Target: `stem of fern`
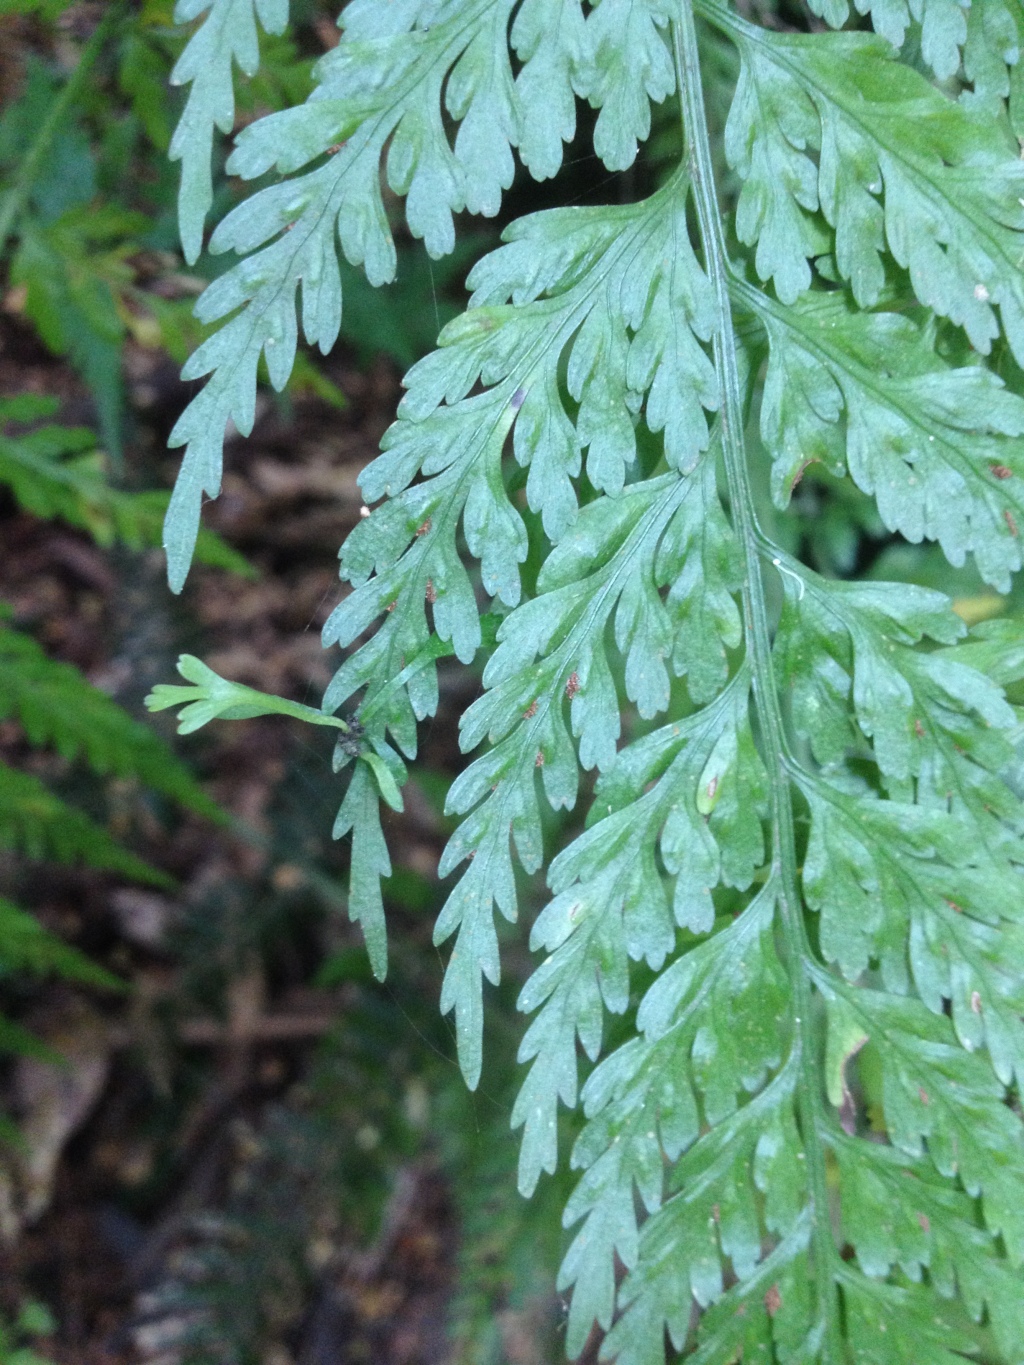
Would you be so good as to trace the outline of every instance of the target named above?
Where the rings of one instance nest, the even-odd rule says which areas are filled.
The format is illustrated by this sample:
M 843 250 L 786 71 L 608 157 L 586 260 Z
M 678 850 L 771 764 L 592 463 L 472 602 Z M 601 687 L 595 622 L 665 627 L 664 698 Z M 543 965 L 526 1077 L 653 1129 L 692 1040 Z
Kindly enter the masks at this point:
M 733 521 L 741 550 L 744 572 L 742 601 L 755 704 L 771 791 L 772 873 L 778 884 L 785 963 L 792 986 L 796 1045 L 800 1050 L 797 1107 L 804 1148 L 813 1225 L 812 1246 L 818 1272 L 816 1278 L 818 1327 L 822 1362 L 841 1360 L 832 1265 L 836 1254 L 831 1232 L 824 1152 L 818 1135 L 821 1106 L 816 1061 L 817 1047 L 811 1016 L 811 993 L 804 960 L 809 951 L 798 884 L 794 825 L 785 733 L 773 671 L 771 639 L 760 562 L 759 542 L 763 539 L 756 522 L 744 440 L 744 404 L 729 295 L 729 266 L 715 184 L 692 0 L 679 0 L 673 34 L 683 116 L 687 166 L 692 185 L 707 273 L 716 299 L 718 323 L 712 342 L 720 387 L 722 446 Z

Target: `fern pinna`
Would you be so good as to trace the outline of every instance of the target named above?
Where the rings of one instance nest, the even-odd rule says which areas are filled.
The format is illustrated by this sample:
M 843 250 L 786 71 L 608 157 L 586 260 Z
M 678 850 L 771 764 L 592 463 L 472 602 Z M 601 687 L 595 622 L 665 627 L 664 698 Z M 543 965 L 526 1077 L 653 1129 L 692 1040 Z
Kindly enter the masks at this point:
M 328 715 L 360 698 L 338 759 L 355 762 L 335 832 L 352 832 L 352 907 L 384 972 L 382 877 L 391 870 L 378 816 L 378 792 L 400 785 L 437 696 L 436 658 L 484 659 L 484 693 L 462 716 L 462 749 L 482 749 L 449 791 L 448 810 L 462 818 L 439 869 L 455 879 L 435 932 L 451 948 L 443 992 L 469 1085 L 480 1077 L 483 983 L 500 975 L 496 914 L 517 917 L 516 863 L 531 873 L 545 865 L 542 806 L 573 808 L 583 772 L 597 771 L 585 829 L 546 866 L 551 897 L 530 932 L 541 962 L 523 990 L 520 1189 L 527 1195 L 558 1160 L 559 1105 L 582 1106 L 585 1120 L 568 1159 L 581 1174 L 564 1215 L 574 1232 L 559 1283 L 573 1290 L 566 1345 L 574 1358 L 599 1324 L 604 1360 L 654 1365 L 670 1350 L 701 1365 L 754 1361 L 943 1365 L 965 1356 L 1024 1362 L 1024 1148 L 1018 1091 L 1024 1071 L 1024 844 L 1014 687 L 1024 678 L 1024 634 L 1009 616 L 967 631 L 945 595 L 919 586 L 821 575 L 765 533 L 760 469 L 780 510 L 804 475 L 852 480 L 894 534 L 935 543 L 1004 594 L 1020 565 L 1024 510 L 1024 194 L 1021 8 L 1007 0 L 856 0 L 876 32 L 763 28 L 715 0 L 351 0 L 308 103 L 245 127 L 227 165 L 239 177 L 281 174 L 220 222 L 209 245 L 243 255 L 202 296 L 199 316 L 227 321 L 188 362 L 186 378 L 210 376 L 171 436 L 188 450 L 165 530 L 172 584 L 184 581 L 204 494 L 218 492 L 223 426 L 252 427 L 258 358 L 280 388 L 296 353 L 298 286 L 304 337 L 327 351 L 340 327 L 337 247 L 376 284 L 393 277 L 396 256 L 381 193 L 381 170 L 433 257 L 452 249 L 456 212 L 496 213 L 518 162 L 538 180 L 557 175 L 583 99 L 593 108 L 593 150 L 610 172 L 629 168 L 651 129 L 651 107 L 678 98 L 683 150 L 676 169 L 648 199 L 605 207 L 563 207 L 522 218 L 469 274 L 470 305 L 406 377 L 406 397 L 360 487 L 371 510 L 341 548 L 341 577 L 352 586 L 326 626 L 324 643 L 350 649 L 322 703 Z M 181 19 L 209 10 L 181 62 L 195 126 L 229 126 L 231 52 L 249 69 L 256 59 L 253 0 L 182 1 Z M 702 89 L 702 59 L 729 44 L 740 70 L 720 148 L 711 142 Z M 205 212 L 209 138 L 184 139 L 183 238 L 192 256 Z M 834 30 L 849 19 L 845 0 L 811 2 Z M 263 0 L 254 11 L 269 29 L 284 21 L 283 6 Z M 604 1048 L 609 1012 L 620 1044 Z

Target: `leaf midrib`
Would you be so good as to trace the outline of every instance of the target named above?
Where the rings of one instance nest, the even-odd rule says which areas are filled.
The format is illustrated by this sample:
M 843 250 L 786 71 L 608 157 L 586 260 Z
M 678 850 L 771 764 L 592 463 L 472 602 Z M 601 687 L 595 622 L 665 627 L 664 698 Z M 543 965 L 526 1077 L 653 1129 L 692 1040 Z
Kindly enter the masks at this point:
M 813 1218 L 812 1240 L 815 1251 L 817 1309 L 826 1357 L 840 1358 L 838 1309 L 834 1279 L 835 1250 L 830 1224 L 824 1150 L 819 1135 L 821 1107 L 817 1041 L 811 1015 L 811 993 L 805 966 L 809 952 L 797 879 L 797 861 L 786 740 L 774 675 L 764 587 L 760 574 L 761 536 L 757 524 L 744 440 L 744 406 L 728 290 L 728 259 L 716 191 L 710 142 L 703 102 L 700 61 L 693 11 L 699 0 L 681 0 L 672 31 L 683 110 L 687 157 L 704 251 L 706 272 L 715 294 L 719 318 L 714 338 L 715 363 L 722 392 L 721 415 L 726 472 L 732 514 L 744 567 L 743 603 L 747 646 L 754 677 L 754 704 L 761 725 L 763 753 L 771 787 L 773 864 L 779 878 L 779 902 L 785 951 L 784 960 L 792 990 L 794 1049 L 799 1055 L 797 1108 L 806 1158 L 809 1202 Z

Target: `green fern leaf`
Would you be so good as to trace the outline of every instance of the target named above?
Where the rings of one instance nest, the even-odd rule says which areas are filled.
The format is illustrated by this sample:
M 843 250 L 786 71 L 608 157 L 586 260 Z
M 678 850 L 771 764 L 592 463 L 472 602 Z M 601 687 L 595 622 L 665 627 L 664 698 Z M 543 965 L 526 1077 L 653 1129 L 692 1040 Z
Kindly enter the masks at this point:
M 711 891 L 721 883 L 747 889 L 764 854 L 759 815 L 764 810 L 764 775 L 750 734 L 747 713 L 749 678 L 741 674 L 713 704 L 685 722 L 664 727 L 626 751 L 597 788 L 594 810 L 610 812 L 553 861 L 548 880 L 555 897 L 534 924 L 530 944 L 551 954 L 524 989 L 518 1005 L 528 1012 L 543 1006 L 524 1038 L 519 1060 L 536 1060 L 516 1102 L 513 1125 L 525 1124 L 519 1187 L 530 1194 L 542 1170 L 554 1170 L 557 1103 L 576 1103 L 576 1036 L 592 1060 L 600 1053 L 603 1006 L 622 1014 L 629 1001 L 628 961 L 644 959 L 653 970 L 660 970 L 676 939 L 674 924 L 699 935 L 711 931 L 716 919 Z M 660 852 L 662 864 L 678 875 L 670 907 L 655 856 Z
M 870 14 L 875 31 L 897 49 L 903 46 L 911 22 L 920 24 L 920 41 L 922 57 L 938 78 L 944 80 L 956 74 L 961 64 L 961 50 L 967 41 L 975 9 L 990 10 L 987 28 L 995 31 L 975 37 L 975 45 L 998 40 L 996 33 L 1002 36 L 1006 33 L 1005 10 L 997 16 L 991 13 L 995 6 L 962 3 L 958 0 L 913 0 L 909 4 L 902 0 L 855 0 L 854 7 L 859 14 Z M 849 0 L 812 0 L 811 9 L 833 27 L 840 27 L 851 17 Z M 1005 73 L 1006 50 L 1003 46 L 1003 64 Z
M 117 843 L 103 828 L 83 812 L 68 805 L 52 793 L 36 777 L 3 764 L 0 768 L 0 844 L 36 860 L 51 859 L 66 863 L 83 862 L 92 867 L 118 873 L 129 878 L 162 887 L 173 886 L 172 880 Z
M 1024 678 L 1024 640 L 1019 623 L 1011 619 L 998 619 L 982 622 L 971 631 L 969 639 L 949 651 L 948 657 L 964 664 L 983 674 L 998 686 L 1006 688 Z
M 761 433 L 774 458 L 773 495 L 782 507 L 809 463 L 819 461 L 835 474 L 849 473 L 861 490 L 875 497 L 884 524 L 915 543 L 926 537 L 938 541 L 950 562 L 959 565 L 972 552 L 980 574 L 1001 591 L 1007 591 L 1012 573 L 1021 567 L 1020 525 L 1024 525 L 1023 465 L 1024 399 L 1006 389 L 996 373 L 977 365 L 952 368 L 935 355 L 912 321 L 896 313 L 854 313 L 833 295 L 813 295 L 787 309 L 737 281 L 733 294 L 760 317 L 768 332 L 771 356 L 761 411 Z
M 939 1175 L 958 1177 L 969 1196 L 980 1196 L 985 1225 L 992 1236 L 1003 1238 L 1011 1266 L 1024 1262 L 1024 1215 L 1014 1193 L 1024 1175 L 1024 1152 L 1021 1147 L 1019 1118 L 1004 1104 L 1004 1090 L 985 1057 L 966 1050 L 949 1020 L 904 997 L 865 990 L 845 990 L 830 982 L 823 987 L 830 1009 L 843 1008 L 855 1012 L 858 1022 L 883 1058 L 883 1103 L 887 1130 L 895 1147 L 916 1157 L 926 1152 Z
M 387 947 L 380 879 L 391 875 L 391 866 L 380 824 L 379 801 L 381 797 L 395 812 L 404 809 L 400 789 L 407 776 L 403 762 L 377 734 L 370 734 L 364 743 L 364 728 L 310 707 L 226 680 L 194 656 L 182 655 L 177 668 L 190 686 L 158 684 L 146 698 L 147 709 L 154 712 L 180 705 L 178 732 L 189 735 L 214 719 L 239 720 L 264 715 L 283 715 L 343 732 L 335 750 L 335 771 L 359 758 L 335 825 L 334 838 L 352 833 L 349 910 L 352 921 L 361 922 L 374 974 L 381 980 L 386 975 Z M 403 683 L 448 650 L 430 647 L 422 660 L 416 660 L 404 670 Z M 388 688 L 375 694 L 378 702 L 386 698 Z
M 632 417 L 649 389 L 649 420 L 659 431 L 669 425 L 671 463 L 690 468 L 709 437 L 701 405 L 713 402 L 707 365 L 691 331 L 705 332 L 707 299 L 697 269 L 674 298 L 667 278 L 647 297 L 630 290 L 629 268 L 644 257 L 650 262 L 679 229 L 672 196 L 662 196 L 641 209 L 545 214 L 526 221 L 507 246 L 484 260 L 470 276 L 474 307 L 441 334 L 442 349 L 410 370 L 400 420 L 384 438 L 385 454 L 365 471 L 360 484 L 370 502 L 387 493 L 391 500 L 357 528 L 343 550 L 343 574 L 358 586 L 326 627 L 326 640 L 347 643 L 378 615 L 412 576 L 425 589 L 429 577 L 440 637 L 452 640 L 461 659 L 471 659 L 480 641 L 476 607 L 462 595 L 460 572 L 451 550 L 460 512 L 470 548 L 481 561 L 485 588 L 513 607 L 520 597 L 518 564 L 526 557 L 525 527 L 492 470 L 511 428 L 519 464 L 528 467 L 527 499 L 552 537 L 562 537 L 575 520 L 577 499 L 570 479 L 580 468 L 582 446 L 589 447 L 587 466 L 592 485 L 619 490 L 637 454 Z M 571 341 L 570 393 L 582 405 L 575 425 L 558 396 L 558 364 Z M 370 676 L 349 663 L 328 692 L 328 706 L 338 705 Z M 408 649 L 426 641 L 425 623 L 417 629 L 393 613 L 385 628 Z M 686 401 L 670 412 L 667 398 L 679 370 L 689 362 L 697 373 L 686 381 Z M 454 454 L 437 473 L 432 453 L 440 442 Z M 553 270 L 544 270 L 546 243 L 560 242 Z M 431 481 L 403 492 L 421 469 Z M 629 322 L 638 328 L 634 345 L 624 345 Z M 487 392 L 465 398 L 479 377 Z M 612 318 L 605 322 L 605 298 L 611 303 Z
M 967 13 L 967 35 L 963 53 L 964 73 L 974 86 L 967 99 L 997 116 L 1005 105 L 1015 135 L 1020 136 L 1024 129 L 1024 66 L 1020 62 L 1022 41 L 1024 37 L 1024 9 L 1017 0 L 974 0 Z
M 1024 679 L 1024 633 L 1012 619 L 967 629 L 941 593 L 899 583 L 830 581 L 799 562 L 795 523 L 758 524 L 769 490 L 782 513 L 809 462 L 873 498 L 889 531 L 938 548 L 1004 592 L 1021 566 L 1024 170 L 1011 134 L 1017 59 L 1008 0 L 976 0 L 968 20 L 951 0 L 860 5 L 882 35 L 770 32 L 707 0 L 614 0 L 510 4 L 355 4 L 314 101 L 244 134 L 234 164 L 248 174 L 300 171 L 348 134 L 337 156 L 243 205 L 223 237 L 250 251 L 296 220 L 296 255 L 276 241 L 214 285 L 256 355 L 264 303 L 293 346 L 296 262 L 319 231 L 320 278 L 333 269 L 335 224 L 345 252 L 383 280 L 390 268 L 377 184 L 382 153 L 415 232 L 446 250 L 452 209 L 496 207 L 515 146 L 534 175 L 553 175 L 575 125 L 574 94 L 596 107 L 595 148 L 609 167 L 628 167 L 650 128 L 651 105 L 678 91 L 683 112 L 683 164 L 639 204 L 550 210 L 517 222 L 470 276 L 471 304 L 408 375 L 398 418 L 360 482 L 369 509 L 341 549 L 346 593 L 323 635 L 349 651 L 323 699 L 324 718 L 358 697 L 356 762 L 336 829 L 354 831 L 352 913 L 363 920 L 375 972 L 386 965 L 381 878 L 391 870 L 378 809 L 416 755 L 417 723 L 438 708 L 437 658 L 485 656 L 482 694 L 461 717 L 461 747 L 481 751 L 450 787 L 446 810 L 462 818 L 440 862 L 442 876 L 459 870 L 434 935 L 453 940 L 440 1003 L 454 1012 L 460 1064 L 471 1087 L 481 1078 L 484 982 L 500 979 L 497 917 L 518 917 L 517 869 L 547 872 L 549 897 L 529 933 L 540 962 L 522 989 L 524 1079 L 514 1110 L 525 1194 L 559 1163 L 559 1106 L 581 1106 L 560 1287 L 573 1292 L 566 1345 L 577 1356 L 599 1326 L 607 1361 L 663 1365 L 667 1355 L 708 1365 L 919 1365 L 1024 1361 L 1024 1131 L 1016 1095 L 1024 1075 L 1024 814 L 1019 685 Z M 742 67 L 722 151 L 740 178 L 733 219 L 723 222 L 704 102 L 694 10 L 736 46 Z M 583 832 L 546 859 L 546 810 L 573 810 L 587 771 L 597 770 Z M 918 22 L 922 55 L 956 99 L 893 51 Z M 772 487 L 755 491 L 748 433 L 761 429 Z M 250 387 L 201 436 L 216 444 L 228 410 L 246 418 Z M 349 166 L 364 188 L 331 200 Z M 846 6 L 821 4 L 829 23 L 843 23 Z
M 408 198 L 409 225 L 436 257 L 454 246 L 453 215 L 475 194 L 477 210 L 497 211 L 493 193 L 512 182 L 508 138 L 515 135 L 511 73 L 504 37 L 509 5 L 477 0 L 471 7 L 448 5 L 443 17 L 430 12 L 436 6 L 406 5 L 382 16 L 380 6 L 358 3 L 346 9 L 343 42 L 318 65 L 320 82 L 306 106 L 262 119 L 244 131 L 228 166 L 232 172 L 251 179 L 270 169 L 292 172 L 331 151 L 330 159 L 313 171 L 263 190 L 229 214 L 212 236 L 211 251 L 257 252 L 220 277 L 203 295 L 195 311 L 203 322 L 213 322 L 244 309 L 194 354 L 182 372 L 187 379 L 214 374 L 172 431 L 171 444 L 188 446 L 169 511 L 165 531 L 171 585 L 180 590 L 191 559 L 203 493 L 219 492 L 223 432 L 228 418 L 246 435 L 253 423 L 257 362 L 265 354 L 272 384 L 282 388 L 291 370 L 297 341 L 296 290 L 302 284 L 302 324 L 306 339 L 326 353 L 337 339 L 343 305 L 333 237 L 336 231 L 349 261 L 363 265 L 371 284 L 393 279 L 397 257 L 380 194 L 379 165 L 386 142 L 389 181 Z M 467 186 L 467 168 L 449 146 L 443 129 L 440 100 L 444 75 L 457 62 L 448 91 L 475 180 Z M 505 128 L 505 151 L 495 167 L 492 153 Z M 500 31 L 502 64 L 496 72 L 491 61 Z
M 736 229 L 743 243 L 757 243 L 756 264 L 760 279 L 773 279 L 780 298 L 790 304 L 811 284 L 807 257 L 830 249 L 826 225 L 835 230 L 835 261 L 862 308 L 876 304 L 885 278 L 880 255 L 885 248 L 906 271 L 919 302 L 964 328 L 975 349 L 987 355 L 999 331 L 994 309 L 998 305 L 1003 331 L 1019 361 L 1024 355 L 1024 282 L 1019 265 L 1024 246 L 1024 171 L 1015 142 L 998 122 L 947 100 L 914 71 L 893 61 L 887 45 L 864 34 L 790 36 L 758 30 L 709 0 L 702 0 L 701 12 L 737 42 L 743 66 L 726 133 L 726 153 L 745 181 L 737 207 Z
M 205 795 L 185 765 L 181 763 L 152 729 L 133 720 L 125 711 L 98 689 L 91 686 L 76 668 L 49 659 L 32 638 L 0 624 L 0 719 L 17 716 L 30 742 L 36 746 L 52 742 L 66 758 L 72 759 L 83 753 L 94 772 L 138 777 L 143 783 L 207 817 L 223 818 L 219 808 Z
M 611 170 L 623 170 L 633 164 L 639 145 L 650 133 L 650 101 L 659 103 L 675 91 L 675 69 L 665 37 L 673 6 L 665 0 L 604 0 L 588 17 L 586 32 L 590 59 L 577 82 L 577 91 L 601 111 L 594 130 L 594 150 Z
M 582 1096 L 588 1122 L 574 1147 L 572 1164 L 585 1172 L 566 1208 L 566 1224 L 585 1220 L 562 1265 L 561 1287 L 578 1284 L 569 1325 L 569 1354 L 577 1353 L 595 1320 L 608 1329 L 614 1305 L 614 1252 L 630 1270 L 637 1264 L 639 1252 L 634 1186 L 649 1214 L 663 1207 L 663 1152 L 673 1161 L 693 1145 L 700 1131 L 699 1094 L 707 1122 L 715 1124 L 736 1111 L 736 1094 L 757 1089 L 782 1057 L 786 1025 L 786 980 L 770 938 L 775 899 L 767 892 L 755 900 L 742 920 L 677 961 L 647 996 L 637 1021 L 644 1034 L 610 1055 L 589 1077 Z M 684 1213 L 691 1226 L 684 1262 L 677 1267 L 673 1293 L 681 1297 L 688 1321 L 690 1291 L 704 1304 L 722 1293 L 721 1266 L 713 1249 L 715 1189 L 708 1182 L 701 1200 Z M 791 1095 L 791 1079 L 776 1083 L 755 1109 L 744 1109 L 727 1138 L 724 1131 L 690 1155 L 690 1166 L 698 1168 L 733 1147 L 731 1159 L 746 1162 L 761 1136 L 755 1122 L 771 1113 L 771 1125 L 792 1124 L 791 1112 L 782 1107 Z M 722 1224 L 732 1261 L 752 1270 L 758 1258 L 758 1227 L 752 1187 L 731 1209 Z M 798 1173 L 765 1159 L 758 1184 L 766 1191 L 769 1173 L 778 1210 L 768 1214 L 773 1231 L 788 1231 L 783 1203 L 797 1216 L 799 1179 L 789 1188 Z M 730 1034 L 716 1033 L 695 1006 L 706 1000 L 712 1018 L 731 1019 Z M 794 1133 L 774 1132 L 776 1150 L 795 1163 Z
M 177 0 L 174 15 L 175 23 L 185 25 L 209 10 L 206 18 L 188 42 L 171 75 L 171 84 L 191 86 L 185 107 L 171 141 L 169 156 L 183 163 L 178 203 L 181 240 L 185 258 L 192 265 L 201 253 L 204 221 L 213 201 L 211 162 L 214 128 L 229 134 L 234 124 L 233 62 L 248 76 L 254 75 L 260 63 L 256 16 L 268 34 L 282 33 L 288 21 L 288 0 Z
M 381 199 L 379 165 L 386 146 L 387 183 L 406 200 L 407 224 L 435 258 L 454 249 L 454 212 L 496 213 L 515 169 L 511 149 L 525 142 L 524 163 L 541 178 L 558 170 L 562 139 L 573 131 L 566 110 L 570 87 L 602 110 L 595 129 L 595 149 L 612 169 L 629 166 L 650 126 L 649 101 L 664 99 L 674 88 L 674 73 L 664 34 L 668 12 L 663 0 L 608 0 L 583 26 L 577 0 L 521 7 L 511 33 L 524 66 L 515 80 L 506 38 L 513 0 L 437 1 L 384 9 L 374 0 L 355 0 L 342 12 L 343 41 L 317 65 L 319 83 L 306 105 L 261 119 L 241 132 L 227 170 L 244 178 L 296 171 L 328 154 L 318 168 L 259 192 L 228 215 L 211 237 L 211 251 L 256 252 L 220 277 L 201 297 L 195 314 L 207 324 L 239 312 L 189 359 L 182 377 L 213 375 L 179 420 L 169 443 L 188 447 L 164 528 L 171 586 L 179 591 L 189 567 L 204 493 L 216 497 L 220 485 L 223 432 L 229 419 L 246 435 L 253 423 L 257 364 L 263 354 L 274 387 L 283 387 L 292 368 L 297 342 L 296 290 L 302 286 L 302 325 L 306 340 L 327 352 L 338 336 L 343 301 L 333 239 L 336 230 L 345 256 L 376 285 L 393 279 L 397 257 Z M 534 112 L 550 101 L 563 115 L 557 138 L 546 114 L 544 134 L 522 117 L 524 91 Z M 443 112 L 460 125 L 452 148 L 445 134 Z
M 510 37 L 512 46 L 522 65 L 515 84 L 518 97 L 520 132 L 518 151 L 522 163 L 537 180 L 544 180 L 557 175 L 563 160 L 563 145 L 572 141 L 577 125 L 575 94 L 578 74 L 584 67 L 587 47 L 581 0 L 524 0 L 515 14 Z
M 30 914 L 4 898 L 0 896 L 0 973 L 30 973 L 34 975 L 56 974 L 64 979 L 104 988 L 122 990 L 124 983 L 48 931 Z
M 350 883 L 350 916 L 362 926 L 373 973 L 380 981 L 385 977 L 387 966 L 386 929 L 380 879 L 391 875 L 391 864 L 380 823 L 378 794 L 366 766 L 360 763 L 354 773 L 334 826 L 333 835 L 337 839 L 352 832 L 352 844 Z
M 455 1010 L 461 1062 L 473 1084 L 480 1069 L 481 973 L 496 982 L 499 968 L 490 906 L 514 919 L 516 905 L 508 830 L 528 871 L 541 860 L 539 810 L 528 775 L 540 766 L 547 798 L 553 807 L 574 805 L 578 765 L 557 698 L 568 692 L 584 767 L 609 763 L 618 731 L 616 696 L 602 651 L 587 643 L 614 614 L 617 640 L 627 657 L 626 690 L 646 716 L 668 705 L 668 667 L 677 633 L 684 642 L 710 624 L 699 651 L 676 656 L 675 673 L 692 670 L 698 695 L 708 696 L 725 675 L 725 647 L 738 639 L 727 531 L 706 473 L 690 482 L 670 478 L 634 484 L 620 501 L 599 500 L 578 517 L 573 481 L 585 449 L 590 484 L 619 493 L 637 454 L 632 414 L 644 407 L 648 429 L 662 433 L 668 464 L 689 471 L 710 439 L 703 408 L 714 405 L 709 369 L 695 337 L 706 333 L 707 286 L 694 259 L 670 278 L 658 270 L 668 242 L 681 252 L 684 183 L 635 208 L 537 215 L 470 275 L 474 307 L 441 335 L 442 349 L 411 370 L 402 418 L 384 440 L 386 451 L 361 477 L 365 497 L 391 499 L 357 527 L 343 549 L 343 574 L 358 584 L 325 626 L 324 641 L 348 644 L 394 601 L 397 605 L 368 644 L 349 658 L 328 689 L 323 706 L 331 710 L 368 683 L 365 706 L 373 706 L 376 681 L 393 676 L 398 660 L 422 648 L 428 639 L 427 602 L 438 634 L 468 661 L 480 643 L 477 613 L 455 544 L 460 513 L 469 549 L 480 558 L 484 586 L 511 606 L 520 598 L 518 563 L 526 557 L 526 530 L 495 473 L 509 428 L 518 462 L 528 467 L 526 498 L 560 548 L 545 564 L 538 598 L 503 623 L 485 681 L 493 690 L 464 716 L 462 745 L 471 750 L 487 735 L 497 747 L 466 772 L 449 792 L 449 810 L 464 814 L 491 792 L 445 851 L 442 874 L 469 857 L 473 863 L 445 908 L 436 933 L 440 942 L 458 929 L 460 937 L 446 977 L 444 1005 Z M 396 698 L 383 720 L 407 755 L 415 753 L 414 718 L 433 711 L 436 684 L 421 673 L 415 697 Z M 700 527 L 707 579 L 696 582 L 683 563 Z M 560 364 L 566 363 L 569 393 L 580 404 L 574 424 L 558 393 Z M 449 450 L 443 471 L 402 493 L 418 470 L 432 475 L 439 446 Z M 483 394 L 463 397 L 479 376 L 489 386 Z M 538 271 L 557 240 L 554 271 Z M 671 585 L 668 611 L 657 597 L 659 584 Z M 648 282 L 642 295 L 632 288 L 636 277 Z
M 10 486 L 18 503 L 33 515 L 49 519 L 58 517 L 86 531 L 104 548 L 118 541 L 133 549 L 161 545 L 162 525 L 170 495 L 159 490 L 131 494 L 113 487 L 106 476 L 105 461 L 96 447 L 94 434 L 88 429 L 46 424 L 16 435 L 0 435 L 0 481 Z M 197 540 L 196 557 L 200 562 L 252 577 L 255 573 L 248 561 L 215 533 L 203 527 Z M 17 398 L 0 400 L 0 423 L 33 423 L 56 412 L 56 401 L 23 394 Z
M 943 596 L 925 589 L 892 584 L 830 584 L 795 566 L 786 574 L 786 602 L 775 648 L 783 680 L 793 687 L 794 721 L 824 765 L 839 763 L 858 743 L 848 722 L 855 721 L 863 736 L 873 741 L 873 758 L 888 789 L 900 793 L 911 776 L 937 796 L 956 797 L 980 821 L 991 808 L 1009 819 L 1013 807 L 997 797 L 997 785 L 988 781 L 986 773 L 999 774 L 1012 758 L 1013 746 L 997 732 L 1015 730 L 1016 718 L 998 686 L 942 649 L 927 653 L 910 648 L 926 636 L 949 644 L 966 632 Z

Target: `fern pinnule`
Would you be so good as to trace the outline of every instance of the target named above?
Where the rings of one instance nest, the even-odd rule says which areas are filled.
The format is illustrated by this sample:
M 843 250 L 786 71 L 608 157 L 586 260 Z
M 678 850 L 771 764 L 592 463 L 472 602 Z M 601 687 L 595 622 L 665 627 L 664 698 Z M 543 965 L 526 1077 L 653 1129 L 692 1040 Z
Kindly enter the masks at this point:
M 259 66 L 259 45 L 256 17 L 269 34 L 282 33 L 288 21 L 288 0 L 177 0 L 173 20 L 182 26 L 206 13 L 201 26 L 194 32 L 171 74 L 172 85 L 190 84 L 190 92 L 169 149 L 169 157 L 182 163 L 178 205 L 180 232 L 185 259 L 191 264 L 199 257 L 202 247 L 204 221 L 213 201 L 211 160 L 214 128 L 225 134 L 233 130 L 234 116 L 233 64 L 237 64 L 250 78 Z

